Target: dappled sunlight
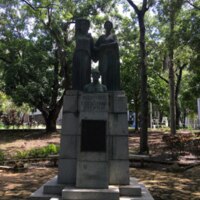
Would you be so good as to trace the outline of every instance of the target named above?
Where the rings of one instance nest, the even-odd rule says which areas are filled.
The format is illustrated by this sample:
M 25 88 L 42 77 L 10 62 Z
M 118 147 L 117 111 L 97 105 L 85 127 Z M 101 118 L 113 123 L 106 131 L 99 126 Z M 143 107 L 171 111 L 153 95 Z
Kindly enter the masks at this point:
M 196 199 L 194 200 L 200 200 L 200 175 L 198 174 L 193 174 L 193 176 L 185 174 L 184 172 L 182 173 L 174 173 L 155 170 L 130 168 L 130 174 L 138 178 L 139 182 L 143 184 L 147 187 L 148 187 L 151 192 L 152 196 L 156 199 L 163 200 L 169 199 L 178 200 L 190 200 L 194 198 Z
M 130 168 L 130 172 L 131 176 L 135 177 L 139 182 L 143 184 L 149 189 L 155 200 L 200 200 L 200 167 L 195 167 L 190 169 L 183 172 L 177 172 L 169 171 L 170 165 L 165 165 L 156 163 L 144 163 L 144 168 Z M 39 163 L 31 164 L 26 172 L 17 173 L 13 173 L 1 170 L 0 171 L 0 196 L 5 200 L 25 200 L 31 193 L 35 191 L 43 184 L 47 181 L 54 177 L 57 173 L 57 168 L 45 168 L 45 162 Z M 31 139 L 31 136 L 27 138 L 20 139 L 16 138 L 8 142 L 2 143 L 6 145 L 5 150 L 9 152 L 16 151 L 17 149 L 22 150 L 41 146 L 45 146 L 51 143 L 59 143 L 60 139 L 59 134 L 54 134 L 52 135 L 38 135 Z M 164 147 L 165 146 L 161 140 L 163 134 L 158 132 L 154 133 L 151 132 L 149 135 L 149 140 L 150 152 L 158 153 L 151 156 L 159 162 L 166 158 L 162 156 L 163 151 L 166 154 Z M 137 153 L 139 149 L 139 134 L 129 136 L 129 147 L 132 152 Z
M 200 200 L 200 191 L 198 192 L 193 192 L 192 195 L 194 197 L 198 197 Z
M 31 168 L 33 169 L 29 169 L 26 173 L 6 173 L 5 171 L 1 170 L 0 171 L 0 186 L 1 188 L 0 195 L 3 199 L 4 200 L 12 200 L 14 199 L 19 200 L 26 199 L 30 194 L 36 190 L 43 184 L 50 179 L 54 177 L 57 173 L 57 169 L 55 168 Z
M 40 133 L 34 137 L 33 138 L 29 136 L 30 134 L 29 132 L 24 135 L 23 139 L 18 139 L 16 138 L 12 140 L 2 139 L 1 138 L 0 148 L 6 155 L 8 157 L 12 156 L 10 155 L 15 155 L 17 151 L 21 151 L 28 150 L 35 148 L 44 147 L 48 145 L 49 144 L 60 144 L 60 134 L 51 134 L 53 135 L 48 134 Z M 17 132 L 16 134 L 18 134 Z

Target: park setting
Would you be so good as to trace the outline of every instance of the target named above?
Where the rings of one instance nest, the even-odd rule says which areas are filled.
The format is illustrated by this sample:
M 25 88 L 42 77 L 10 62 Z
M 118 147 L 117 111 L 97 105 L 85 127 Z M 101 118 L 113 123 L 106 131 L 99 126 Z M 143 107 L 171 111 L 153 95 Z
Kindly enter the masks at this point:
M 200 0 L 58 0 L 0 0 L 0 167 L 0 200 L 163 200 L 200 200 L 200 61 Z

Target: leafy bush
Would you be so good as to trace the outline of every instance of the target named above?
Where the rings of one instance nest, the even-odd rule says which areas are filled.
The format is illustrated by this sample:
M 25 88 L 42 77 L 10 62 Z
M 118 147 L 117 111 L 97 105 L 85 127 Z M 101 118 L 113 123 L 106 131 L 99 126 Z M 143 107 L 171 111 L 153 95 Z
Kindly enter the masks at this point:
M 16 158 L 23 159 L 24 159 L 28 158 L 29 154 L 28 156 L 28 151 L 17 151 L 16 154 Z
M 49 155 L 50 154 L 58 154 L 58 153 L 60 149 L 60 147 L 53 144 L 49 144 L 46 148 L 46 149 Z
M 50 144 L 47 146 L 39 148 L 35 148 L 27 151 L 21 151 L 17 152 L 16 157 L 16 158 L 20 159 L 33 158 L 41 158 L 46 157 L 50 155 L 58 154 L 60 147 L 54 144 Z
M 43 157 L 47 157 L 48 155 L 48 151 L 47 153 L 46 147 L 42 147 L 42 148 L 31 149 L 29 152 L 29 157 L 34 158 Z

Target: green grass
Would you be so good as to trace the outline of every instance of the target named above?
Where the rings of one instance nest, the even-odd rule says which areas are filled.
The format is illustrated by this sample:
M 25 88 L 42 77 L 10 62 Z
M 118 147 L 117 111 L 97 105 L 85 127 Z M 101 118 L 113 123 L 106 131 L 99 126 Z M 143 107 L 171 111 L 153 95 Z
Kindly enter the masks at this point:
M 16 130 L 21 129 L 21 130 L 26 129 L 30 129 L 30 130 L 34 129 L 32 130 L 37 129 L 44 129 L 47 127 L 44 125 L 40 125 L 36 126 L 36 125 L 31 126 L 27 125 L 19 125 L 21 126 L 11 125 L 7 126 L 1 123 L 0 124 L 0 130 L 9 130 L 18 129 Z M 57 129 L 61 129 L 61 125 L 57 125 L 57 127 L 56 125 Z
M 36 158 L 44 158 L 50 156 L 48 155 L 53 155 L 58 154 L 60 147 L 54 144 L 49 144 L 49 145 L 44 147 L 31 149 L 32 150 L 22 151 L 18 151 L 15 156 L 15 158 L 19 159 Z

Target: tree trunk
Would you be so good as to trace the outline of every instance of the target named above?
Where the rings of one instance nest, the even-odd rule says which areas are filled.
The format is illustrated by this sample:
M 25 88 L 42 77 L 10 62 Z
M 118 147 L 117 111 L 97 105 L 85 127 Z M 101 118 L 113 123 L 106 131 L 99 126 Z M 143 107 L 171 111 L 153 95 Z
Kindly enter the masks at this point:
M 176 129 L 179 129 L 180 127 L 180 123 L 179 125 L 180 121 L 180 117 L 181 113 L 179 105 L 177 101 L 178 101 L 176 98 Z
M 186 121 L 187 113 L 185 109 L 184 108 L 183 117 L 183 128 L 186 128 Z
M 43 109 L 44 110 L 39 110 L 41 111 L 45 121 L 46 125 L 46 132 L 56 132 L 57 130 L 56 126 L 56 122 L 62 106 L 63 104 L 63 100 L 64 96 L 61 97 L 61 98 L 55 106 L 54 109 L 53 109 L 48 112 Z
M 174 27 L 175 21 L 174 17 L 174 13 L 171 9 L 170 18 L 170 35 L 168 43 L 169 61 L 168 65 L 169 67 L 169 79 L 170 97 L 170 124 L 171 134 L 174 135 L 176 134 L 176 113 L 175 96 L 175 83 L 174 66 L 174 31 Z M 172 7 L 172 3 L 171 1 L 171 5 Z
M 56 124 L 56 119 L 54 118 L 49 117 L 45 119 L 46 125 L 46 131 L 47 133 L 56 132 L 57 131 Z
M 137 101 L 134 102 L 135 110 L 135 131 L 138 131 L 138 105 Z
M 139 11 L 138 16 L 140 31 L 140 46 L 141 68 L 141 127 L 140 146 L 140 152 L 141 154 L 145 153 L 149 153 L 148 142 L 148 107 L 147 80 L 147 73 L 146 54 L 145 33 L 144 16 L 145 12 L 140 12 Z
M 140 42 L 140 56 L 141 78 L 141 121 L 140 150 L 140 154 L 149 153 L 148 142 L 148 111 L 147 84 L 147 73 L 146 54 L 145 34 L 146 30 L 145 31 L 144 17 L 146 12 L 149 8 L 149 6 L 147 6 L 148 1 L 147 0 L 143 0 L 141 11 L 132 0 L 127 0 L 128 2 L 132 7 L 135 11 L 137 15 L 139 23 L 140 35 L 139 44 Z
M 174 81 L 174 76 L 173 59 L 173 48 L 170 53 L 170 57 L 169 72 L 169 79 L 170 95 L 170 122 L 171 134 L 175 135 L 176 133 L 176 121 L 175 104 L 175 93 L 174 84 L 175 86 Z
M 161 126 L 163 117 L 163 112 L 161 111 L 159 111 L 159 123 Z
M 178 67 L 179 69 L 179 73 L 177 75 L 177 81 L 175 93 L 175 97 L 176 111 L 176 128 L 179 129 L 180 127 L 179 125 L 181 114 L 180 108 L 178 100 L 178 96 L 180 92 L 180 88 L 181 84 L 183 71 L 184 69 L 187 65 L 188 64 L 183 64 L 183 65 Z

